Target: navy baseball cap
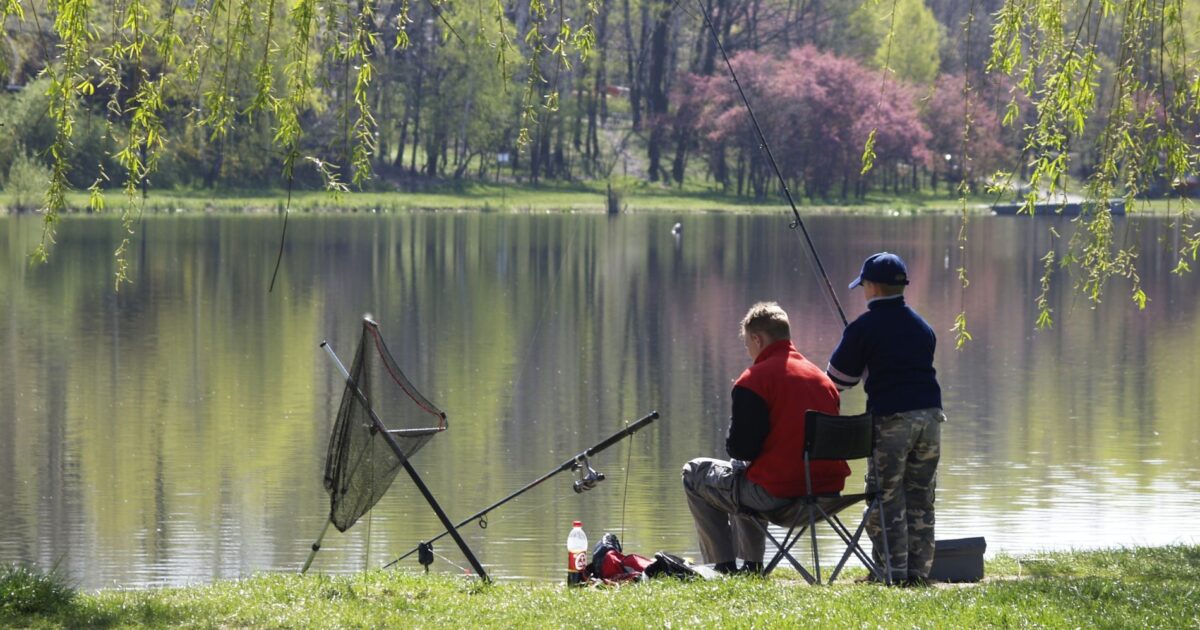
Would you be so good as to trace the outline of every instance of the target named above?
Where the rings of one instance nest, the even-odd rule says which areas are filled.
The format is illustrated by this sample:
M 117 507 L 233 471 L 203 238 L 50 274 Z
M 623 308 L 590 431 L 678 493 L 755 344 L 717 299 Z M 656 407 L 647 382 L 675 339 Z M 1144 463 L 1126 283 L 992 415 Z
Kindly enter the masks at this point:
M 904 262 L 899 256 L 885 251 L 871 255 L 864 262 L 859 276 L 850 283 L 848 288 L 852 289 L 860 285 L 864 280 L 889 285 L 908 285 L 907 270 Z

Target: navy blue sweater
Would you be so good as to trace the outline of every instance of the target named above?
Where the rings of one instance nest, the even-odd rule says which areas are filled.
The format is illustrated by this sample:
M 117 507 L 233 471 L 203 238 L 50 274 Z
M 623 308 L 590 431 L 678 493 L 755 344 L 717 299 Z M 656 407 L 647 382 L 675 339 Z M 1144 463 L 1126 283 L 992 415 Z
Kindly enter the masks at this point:
M 853 387 L 866 375 L 865 390 L 868 396 L 867 407 L 872 414 L 883 415 L 921 409 L 941 407 L 941 394 L 933 365 L 936 337 L 932 329 L 922 317 L 904 303 L 903 295 L 870 300 L 867 311 L 846 327 L 842 339 L 829 361 L 827 372 L 839 389 Z

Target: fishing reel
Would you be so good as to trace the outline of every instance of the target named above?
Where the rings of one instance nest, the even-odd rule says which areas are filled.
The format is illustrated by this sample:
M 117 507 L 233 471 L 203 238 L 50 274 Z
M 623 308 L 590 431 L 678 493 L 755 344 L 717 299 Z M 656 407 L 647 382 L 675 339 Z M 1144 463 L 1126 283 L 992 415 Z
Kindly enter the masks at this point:
M 434 562 L 434 554 L 432 542 L 423 542 L 418 545 L 418 560 L 421 565 L 423 565 L 425 573 L 429 573 L 429 566 Z
M 581 456 L 575 460 L 572 468 L 578 472 L 578 478 L 573 484 L 573 489 L 575 493 L 582 493 L 593 488 L 598 483 L 605 480 L 605 474 L 592 468 L 587 458 Z

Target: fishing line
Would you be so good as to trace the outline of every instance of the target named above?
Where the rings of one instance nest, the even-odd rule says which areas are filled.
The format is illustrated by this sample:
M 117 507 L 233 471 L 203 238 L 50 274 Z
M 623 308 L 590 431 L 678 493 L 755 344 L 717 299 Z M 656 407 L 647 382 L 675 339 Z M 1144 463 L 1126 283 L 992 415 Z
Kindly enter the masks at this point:
M 371 540 L 371 536 L 374 510 L 369 510 L 367 516 L 367 522 L 365 546 L 364 559 L 364 570 L 369 569 L 369 563 Z M 372 472 L 372 477 L 374 476 Z
M 369 563 L 373 517 L 375 510 L 372 509 L 367 512 L 367 523 L 365 547 L 364 562 L 364 570 L 369 569 Z M 370 484 L 373 489 L 376 483 L 375 478 L 376 468 L 372 464 L 369 469 L 370 473 Z M 364 449 L 364 452 L 371 452 L 373 461 L 373 449 Z
M 625 530 L 626 502 L 628 494 L 632 452 L 633 452 L 633 436 L 629 436 L 629 444 L 627 450 L 627 460 L 624 472 L 625 477 L 623 494 L 621 511 L 620 532 L 620 538 L 625 539 Z
M 453 566 L 465 574 L 469 574 L 470 570 L 463 566 L 456 563 L 447 557 L 435 551 L 430 548 L 431 553 L 447 563 Z
M 789 225 L 793 229 L 799 228 L 803 238 L 811 254 L 838 315 L 844 326 L 848 325 L 848 321 L 818 254 L 815 246 L 798 210 L 785 179 L 782 174 L 746 95 L 739 81 L 725 49 L 721 42 L 708 14 L 700 0 L 695 0 L 713 40 L 720 52 L 745 107 L 749 115 L 764 151 L 773 170 L 777 177 L 794 216 L 794 221 Z

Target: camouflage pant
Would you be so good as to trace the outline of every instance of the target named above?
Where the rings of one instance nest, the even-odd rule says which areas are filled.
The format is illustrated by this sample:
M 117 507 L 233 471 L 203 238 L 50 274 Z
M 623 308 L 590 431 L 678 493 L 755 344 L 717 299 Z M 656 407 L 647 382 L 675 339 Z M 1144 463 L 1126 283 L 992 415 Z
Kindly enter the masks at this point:
M 934 544 L 934 508 L 936 469 L 940 455 L 940 424 L 946 419 L 941 409 L 932 408 L 876 417 L 876 445 L 873 466 L 883 498 L 883 510 L 886 520 L 886 533 L 893 580 L 902 580 L 910 577 L 927 578 L 933 562 Z M 867 532 L 872 541 L 876 561 L 883 563 L 883 530 L 880 526 L 879 512 L 873 512 L 867 526 Z

